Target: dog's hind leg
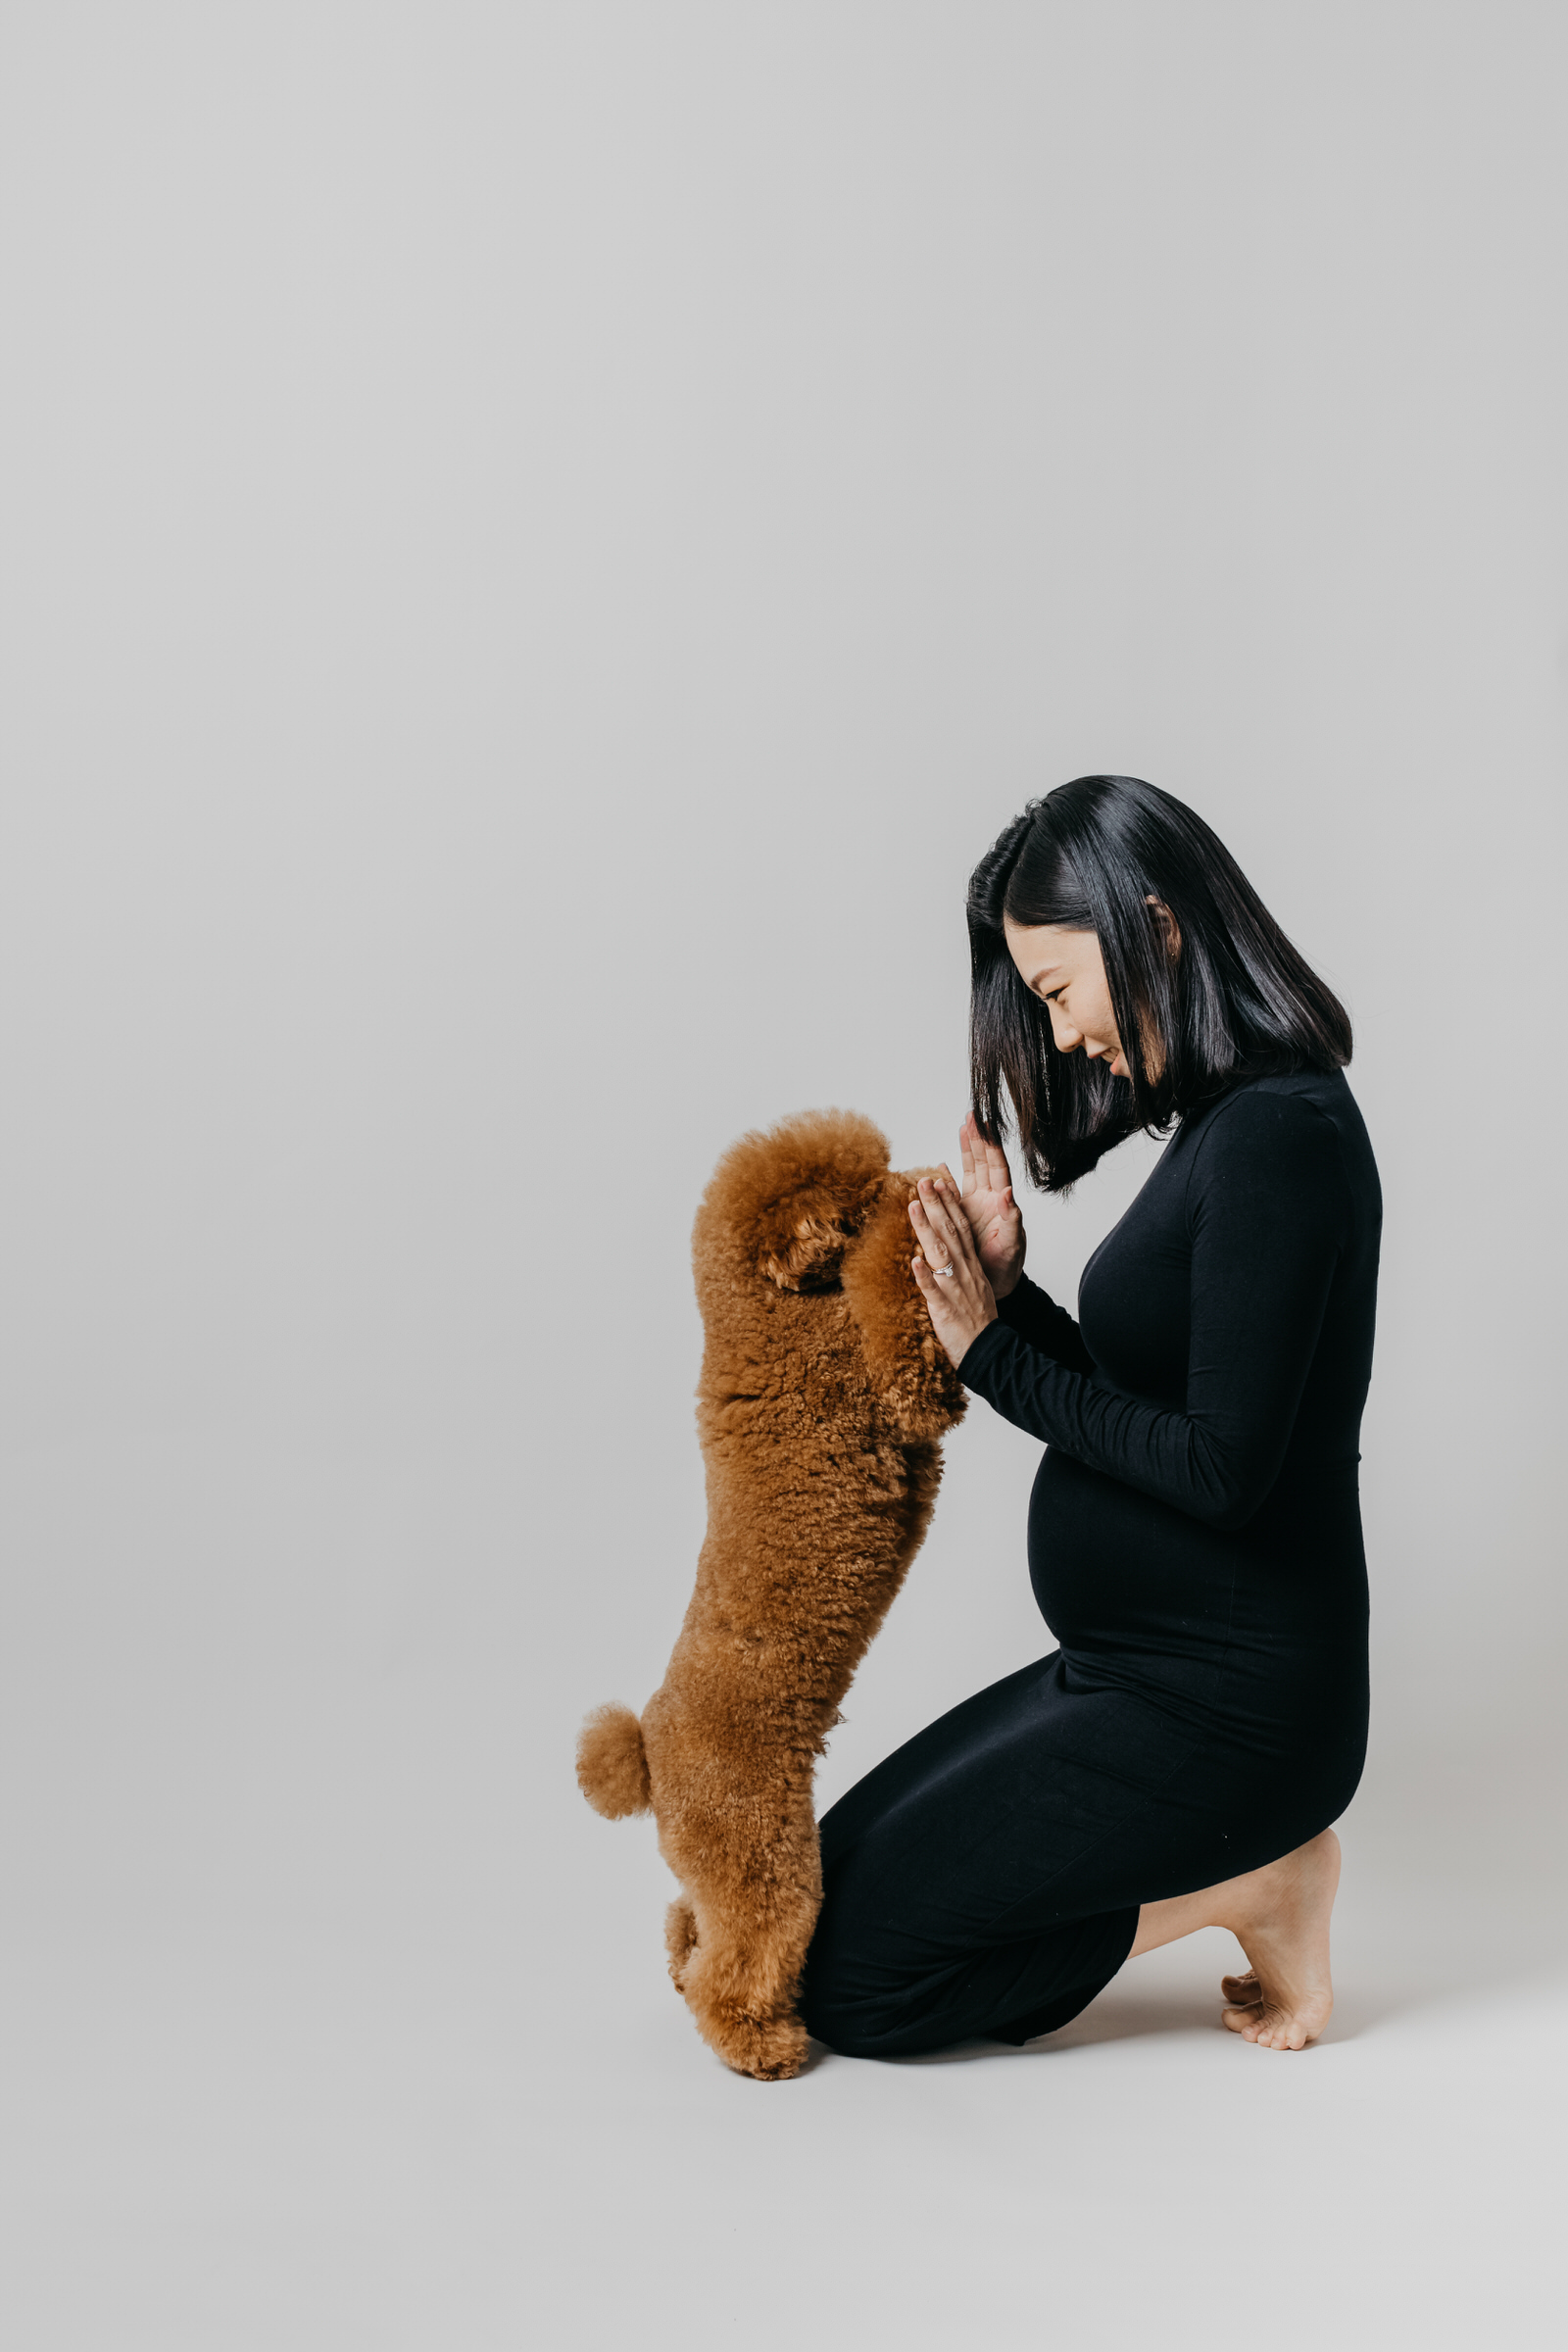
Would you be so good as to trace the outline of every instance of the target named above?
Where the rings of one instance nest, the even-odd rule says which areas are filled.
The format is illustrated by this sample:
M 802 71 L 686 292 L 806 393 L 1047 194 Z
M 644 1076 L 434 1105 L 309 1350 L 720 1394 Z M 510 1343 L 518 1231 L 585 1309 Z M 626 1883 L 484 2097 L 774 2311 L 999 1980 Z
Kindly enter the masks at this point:
M 683 1896 L 670 1903 L 666 1914 L 665 1936 L 669 1973 L 675 1988 L 683 1994 L 690 1957 L 697 1943 L 697 1922 L 691 1904 Z
M 786 2080 L 801 2071 L 808 2039 L 795 2008 L 802 1973 L 822 1899 L 818 1835 L 808 1788 L 771 1793 L 771 1803 L 744 1808 L 744 1835 L 736 1835 L 735 1815 L 722 1826 L 710 1816 L 702 1841 L 708 1868 L 681 1872 L 695 1918 L 695 1941 L 682 1956 L 679 1985 L 705 2039 L 731 2068 L 760 2080 Z
M 808 2040 L 794 2006 L 817 1905 L 792 1902 L 758 1912 L 754 1892 L 745 1919 L 726 1918 L 727 1905 L 698 1900 L 697 1940 L 684 1965 L 681 1988 L 703 2036 L 730 2068 L 760 2080 L 785 2080 L 797 2074 L 805 2060 Z

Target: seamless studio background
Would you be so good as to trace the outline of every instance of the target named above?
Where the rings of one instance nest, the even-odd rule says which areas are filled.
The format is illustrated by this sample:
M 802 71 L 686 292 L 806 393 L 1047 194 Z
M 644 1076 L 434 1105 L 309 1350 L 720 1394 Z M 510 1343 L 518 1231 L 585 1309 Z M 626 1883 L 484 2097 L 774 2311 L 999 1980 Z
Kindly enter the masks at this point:
M 1551 2169 L 1568 2077 L 1561 1978 L 1563 801 L 1568 648 L 1562 11 L 1516 1 L 700 4 L 13 4 L 0 26 L 0 264 L 5 311 L 0 1059 L 9 1129 L 0 1240 L 0 1837 L 5 2332 L 30 2352 L 685 2344 L 1176 2343 L 1264 2322 L 1276 2346 L 1545 2343 Z M 663 1875 L 647 1825 L 596 1821 L 569 1770 L 580 1714 L 658 1684 L 703 1532 L 688 1231 L 714 1157 L 744 1128 L 821 1102 L 872 1113 L 902 1165 L 952 1153 L 965 1100 L 965 875 L 1026 797 L 1102 768 L 1145 774 L 1200 809 L 1349 1008 L 1387 1211 L 1379 1349 L 1362 1466 L 1374 1602 L 1374 1743 L 1349 1816 L 1331 2036 L 1292 2059 L 1237 2045 L 1217 2026 L 1217 1935 L 1137 1964 L 1067 2033 L 1032 2050 L 881 2068 L 831 2060 L 773 2089 L 724 2076 L 662 1980 Z M 936 1711 L 1049 1646 L 1023 1570 L 1032 1444 L 977 1407 L 954 1441 L 936 1524 L 823 1766 L 823 1803 Z M 1032 1270 L 1063 1298 L 1159 1149 L 1136 1142 L 1030 1221 Z

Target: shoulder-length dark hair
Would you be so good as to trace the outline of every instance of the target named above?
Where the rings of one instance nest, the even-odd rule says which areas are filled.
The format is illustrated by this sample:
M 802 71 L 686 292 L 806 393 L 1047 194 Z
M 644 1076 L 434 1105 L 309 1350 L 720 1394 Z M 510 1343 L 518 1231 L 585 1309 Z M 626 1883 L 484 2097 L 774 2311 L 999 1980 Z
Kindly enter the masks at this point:
M 966 897 L 972 971 L 971 1080 L 975 1115 L 989 1138 L 1000 1142 L 1009 1127 L 1003 1090 L 1011 1099 L 1024 1164 L 1036 1185 L 1062 1192 L 1112 1147 L 1140 1128 L 1160 1134 L 1181 1114 L 1248 1078 L 1307 1068 L 1332 1071 L 1351 1059 L 1351 1027 L 1345 1009 L 1289 941 L 1215 834 L 1180 800 L 1135 777 L 1091 774 L 1031 802 L 975 868 Z M 1020 926 L 1056 925 L 1097 934 L 1130 1080 L 1111 1079 L 1105 1061 L 1055 1051 L 1048 1006 L 1026 987 L 1005 945 L 1004 914 Z M 1179 953 L 1169 954 L 1150 897 L 1167 906 L 1179 930 Z M 1164 1051 L 1158 1076 L 1151 1075 L 1147 1051 L 1151 1032 Z

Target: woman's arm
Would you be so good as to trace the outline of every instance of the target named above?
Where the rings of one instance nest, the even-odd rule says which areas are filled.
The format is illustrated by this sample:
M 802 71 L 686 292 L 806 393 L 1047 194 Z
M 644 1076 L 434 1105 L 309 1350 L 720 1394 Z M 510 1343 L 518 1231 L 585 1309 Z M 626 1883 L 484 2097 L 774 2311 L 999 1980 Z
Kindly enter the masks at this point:
M 997 1303 L 998 1320 L 1028 1346 L 1073 1370 L 1092 1375 L 1097 1368 L 1074 1318 L 1026 1276 L 1020 1276 L 1015 1288 Z
M 1086 1463 L 1218 1528 L 1239 1528 L 1256 1511 L 1279 1473 L 1316 1343 L 1338 1255 L 1349 1233 L 1349 1196 L 1332 1124 L 1300 1099 L 1245 1091 L 1219 1108 L 1196 1148 L 1187 1196 L 1193 1257 L 1187 1410 L 1165 1411 L 1115 1392 L 1093 1374 L 1049 1359 L 998 1318 L 961 1332 L 960 1378 L 1013 1423 Z M 921 1280 L 939 1333 L 943 1295 L 955 1287 L 926 1274 Z

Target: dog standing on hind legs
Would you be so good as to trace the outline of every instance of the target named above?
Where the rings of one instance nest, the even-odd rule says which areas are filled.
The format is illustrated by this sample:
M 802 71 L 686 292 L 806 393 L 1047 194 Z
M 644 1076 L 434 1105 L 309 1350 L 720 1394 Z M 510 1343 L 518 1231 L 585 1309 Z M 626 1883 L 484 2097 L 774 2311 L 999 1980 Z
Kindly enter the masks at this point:
M 795 2002 L 822 1893 L 812 1777 L 841 1701 L 925 1534 L 941 1475 L 940 1437 L 963 1416 L 965 1394 L 935 1341 L 910 1266 L 908 1206 L 919 1173 L 891 1171 L 885 1137 L 858 1114 L 822 1110 L 743 1137 L 720 1160 L 696 1215 L 692 1257 L 706 1336 L 697 1416 L 707 1472 L 708 1525 L 692 1598 L 663 1682 L 638 1718 L 626 1706 L 602 1706 L 583 1726 L 577 1775 L 588 1801 L 610 1818 L 653 1810 L 662 1853 L 683 1887 L 666 1920 L 670 1974 L 710 2045 L 735 2070 L 765 2081 L 797 2074 L 808 2044 Z

